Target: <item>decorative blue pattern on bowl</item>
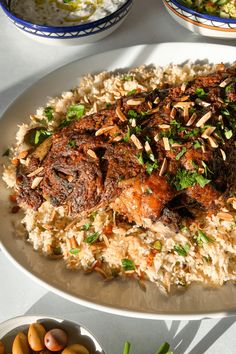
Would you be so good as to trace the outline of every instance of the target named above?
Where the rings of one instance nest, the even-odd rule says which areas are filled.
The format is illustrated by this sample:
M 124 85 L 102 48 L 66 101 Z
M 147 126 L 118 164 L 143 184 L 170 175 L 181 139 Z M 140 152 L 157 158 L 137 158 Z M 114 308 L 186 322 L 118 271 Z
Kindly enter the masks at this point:
M 21 19 L 14 15 L 10 10 L 10 6 L 11 0 L 2 0 L 0 3 L 4 12 L 15 25 L 20 29 L 28 33 L 29 34 L 45 38 L 56 39 L 81 38 L 87 37 L 91 37 L 97 34 L 101 34 L 98 39 L 104 38 L 106 34 L 102 34 L 103 31 L 110 30 L 107 34 L 111 33 L 113 26 L 118 28 L 118 23 L 124 19 L 128 13 L 132 5 L 133 0 L 128 0 L 117 10 L 111 14 L 105 17 L 95 21 L 73 26 L 46 26 L 34 24 L 30 22 Z

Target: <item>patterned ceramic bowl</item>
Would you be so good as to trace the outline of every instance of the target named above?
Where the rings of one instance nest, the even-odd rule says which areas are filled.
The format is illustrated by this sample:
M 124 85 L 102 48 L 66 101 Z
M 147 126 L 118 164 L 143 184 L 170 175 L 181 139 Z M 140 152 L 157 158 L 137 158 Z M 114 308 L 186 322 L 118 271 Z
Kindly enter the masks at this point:
M 107 36 L 119 27 L 127 15 L 132 6 L 133 0 L 127 0 L 119 9 L 107 16 L 95 21 L 78 25 L 57 27 L 53 26 L 47 26 L 39 25 L 25 21 L 15 16 L 10 10 L 11 0 L 0 0 L 1 7 L 13 24 L 25 34 L 34 39 L 44 43 L 64 45 L 81 44 L 85 44 L 95 42 Z
M 163 0 L 164 5 L 171 16 L 180 24 L 193 32 L 204 36 L 231 39 L 236 39 L 236 19 L 222 18 L 210 15 L 197 12 L 183 5 L 177 0 Z

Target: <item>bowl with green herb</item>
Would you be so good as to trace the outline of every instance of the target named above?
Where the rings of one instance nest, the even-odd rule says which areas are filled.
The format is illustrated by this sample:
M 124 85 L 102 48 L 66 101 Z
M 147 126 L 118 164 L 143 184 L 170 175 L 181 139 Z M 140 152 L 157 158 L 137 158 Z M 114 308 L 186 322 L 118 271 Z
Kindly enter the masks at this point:
M 236 38 L 236 0 L 212 0 L 208 1 L 204 0 L 163 0 L 164 5 L 171 16 L 181 25 L 193 32 L 200 35 L 211 37 L 230 39 Z

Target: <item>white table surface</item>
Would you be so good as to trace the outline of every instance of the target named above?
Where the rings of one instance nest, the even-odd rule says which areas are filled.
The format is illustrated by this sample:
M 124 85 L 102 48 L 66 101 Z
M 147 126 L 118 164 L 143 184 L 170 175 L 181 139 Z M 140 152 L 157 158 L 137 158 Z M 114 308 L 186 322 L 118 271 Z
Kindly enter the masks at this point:
M 129 340 L 132 344 L 132 354 L 153 354 L 158 345 L 165 340 L 170 343 L 176 354 L 193 354 L 214 353 L 225 354 L 236 353 L 236 318 L 231 318 L 196 321 L 161 321 L 141 320 L 116 316 L 89 309 L 69 302 L 49 292 L 28 278 L 12 265 L 0 250 L 0 322 L 12 317 L 25 314 L 42 314 L 58 316 L 74 320 L 86 326 L 97 336 L 107 354 L 121 354 L 124 341 Z M 110 36 L 95 44 L 70 47 L 58 47 L 40 44 L 29 39 L 17 31 L 0 10 L 0 115 L 13 100 L 18 95 L 28 86 L 50 71 L 66 63 L 82 57 L 117 48 L 146 43 L 150 44 L 164 42 L 204 42 L 226 44 L 235 46 L 236 41 L 228 41 L 199 37 L 180 27 L 174 22 L 166 12 L 160 0 L 136 0 L 131 13 L 120 28 Z

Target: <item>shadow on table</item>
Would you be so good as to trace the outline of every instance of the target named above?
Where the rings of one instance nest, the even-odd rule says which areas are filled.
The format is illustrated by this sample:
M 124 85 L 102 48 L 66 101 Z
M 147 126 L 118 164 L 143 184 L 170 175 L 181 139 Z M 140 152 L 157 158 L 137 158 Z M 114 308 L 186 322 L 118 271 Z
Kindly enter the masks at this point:
M 224 318 L 217 321 L 213 326 L 193 347 L 191 345 L 199 330 L 202 324 L 202 320 L 188 321 L 159 321 L 130 318 L 127 322 L 127 317 L 115 316 L 105 313 L 101 316 L 96 316 L 96 322 L 90 321 L 95 315 L 93 310 L 80 306 L 51 293 L 48 293 L 39 300 L 27 311 L 26 315 L 43 315 L 59 317 L 65 317 L 86 326 L 99 338 L 103 338 L 102 328 L 106 327 L 109 322 L 110 332 L 119 333 L 124 336 L 124 341 L 129 340 L 132 344 L 133 353 L 138 354 L 147 354 L 154 353 L 157 348 L 163 341 L 167 341 L 170 345 L 175 354 L 204 354 L 236 321 L 236 317 Z M 118 351 L 109 354 L 120 354 L 122 351 L 119 335 L 106 338 L 107 346 Z M 145 327 L 145 338 L 142 334 Z

